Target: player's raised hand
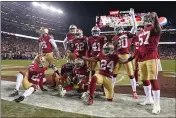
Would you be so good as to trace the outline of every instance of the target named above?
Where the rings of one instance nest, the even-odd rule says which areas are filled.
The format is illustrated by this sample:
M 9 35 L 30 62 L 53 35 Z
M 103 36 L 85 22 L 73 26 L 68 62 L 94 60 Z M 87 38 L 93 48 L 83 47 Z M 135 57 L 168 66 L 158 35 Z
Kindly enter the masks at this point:
M 132 8 L 130 8 L 129 14 L 132 15 L 134 15 L 134 9 Z

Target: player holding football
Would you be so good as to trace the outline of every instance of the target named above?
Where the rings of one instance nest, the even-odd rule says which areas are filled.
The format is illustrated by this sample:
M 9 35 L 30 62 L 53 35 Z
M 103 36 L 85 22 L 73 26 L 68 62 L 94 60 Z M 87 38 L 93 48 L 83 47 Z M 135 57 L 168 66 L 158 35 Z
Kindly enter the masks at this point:
M 78 85 L 79 86 L 78 90 L 81 92 L 86 92 L 88 89 L 89 73 L 87 66 L 85 64 L 84 60 L 83 60 L 79 58 L 75 59 L 75 66 L 73 70 L 73 76 L 72 80 L 70 84 L 60 91 L 59 90 L 59 94 L 62 98 L 66 93 L 67 92 L 73 89 L 74 85 Z
M 129 14 L 131 15 L 132 19 L 133 23 L 132 21 L 133 26 L 130 32 L 124 32 L 124 29 L 121 27 L 119 27 L 115 28 L 115 29 L 117 33 L 117 35 L 113 37 L 112 41 L 114 44 L 116 48 L 117 52 L 122 59 L 127 59 L 131 56 L 130 55 L 129 49 L 131 45 L 131 40 L 130 40 L 134 35 L 135 37 L 135 34 L 137 30 L 137 25 L 134 13 L 134 9 L 131 8 Z M 137 99 L 138 97 L 137 93 L 136 92 L 136 81 L 134 76 L 133 67 L 131 62 L 130 62 L 126 64 L 124 64 L 124 66 L 129 76 L 131 85 L 132 87 L 132 92 L 133 98 Z M 114 72 L 114 77 L 115 79 L 118 73 L 120 68 L 121 68 L 122 64 L 117 63 L 116 68 Z
M 140 77 L 143 81 L 144 89 L 146 96 L 146 98 L 144 102 L 140 103 L 141 105 L 152 104 L 153 102 L 151 95 L 151 87 L 152 89 L 152 90 L 154 102 L 152 113 L 157 114 L 161 113 L 160 112 L 160 86 L 158 82 L 158 42 L 159 42 L 162 31 L 158 21 L 158 18 L 157 13 L 153 12 L 151 13 L 149 13 L 144 16 L 144 30 L 137 33 L 137 34 L 139 41 L 139 56 L 138 54 L 139 62 L 139 67 Z M 149 80 L 150 80 L 150 83 L 145 83 Z M 151 84 L 152 87 L 149 86 L 151 82 Z
M 77 26 L 75 25 L 70 25 L 69 28 L 69 34 L 68 32 L 64 40 L 63 44 L 66 51 L 66 57 L 67 55 L 66 59 L 67 57 L 67 62 L 69 62 L 73 63 L 74 62 L 74 58 L 73 51 L 71 48 L 70 49 L 73 39 L 75 39 L 75 34 L 77 30 Z
M 13 100 L 16 102 L 20 102 L 23 101 L 26 97 L 30 95 L 38 89 L 40 88 L 42 91 L 46 91 L 46 89 L 44 89 L 43 85 L 44 73 L 46 69 L 47 71 L 46 62 L 46 61 L 44 57 L 39 55 L 34 59 L 34 60 L 32 64 L 29 65 L 28 70 L 29 71 L 24 72 L 20 71 L 17 76 L 16 85 L 15 91 L 11 94 L 8 96 L 13 97 L 19 95 L 19 89 L 21 84 L 22 84 L 24 89 L 25 89 L 25 92 L 19 97 Z
M 112 101 L 113 100 L 114 92 L 114 81 L 115 81 L 113 76 L 113 72 L 117 63 L 127 63 L 133 59 L 133 58 L 124 59 L 120 59 L 117 54 L 114 50 L 114 45 L 112 43 L 108 42 L 103 45 L 103 47 L 102 52 L 96 57 L 88 57 L 82 56 L 84 57 L 79 56 L 83 59 L 87 61 L 93 62 L 97 62 L 100 61 L 100 65 L 99 74 L 94 74 L 92 78 L 91 77 L 90 88 L 90 92 L 88 102 L 89 105 L 93 104 L 94 90 L 95 92 L 96 87 L 96 83 L 99 84 L 104 84 L 105 96 L 108 101 Z

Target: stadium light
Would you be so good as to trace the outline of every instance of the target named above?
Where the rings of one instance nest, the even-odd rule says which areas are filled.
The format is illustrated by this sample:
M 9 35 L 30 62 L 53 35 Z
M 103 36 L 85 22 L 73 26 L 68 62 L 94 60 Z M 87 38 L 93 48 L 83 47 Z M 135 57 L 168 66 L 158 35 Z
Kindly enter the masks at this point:
M 54 12 L 57 11 L 54 7 L 53 8 L 51 5 L 50 10 Z
M 48 9 L 49 7 L 47 5 L 43 4 L 41 4 L 41 7 L 44 9 Z
M 35 6 L 39 6 L 41 5 L 37 2 L 33 2 L 31 3 Z
M 46 4 L 36 2 L 32 2 L 33 5 L 35 6 L 39 6 L 43 8 L 44 9 L 48 9 L 52 11 L 52 12 L 56 12 L 60 14 L 63 14 L 63 11 L 59 9 L 57 9 L 51 6 L 47 6 Z

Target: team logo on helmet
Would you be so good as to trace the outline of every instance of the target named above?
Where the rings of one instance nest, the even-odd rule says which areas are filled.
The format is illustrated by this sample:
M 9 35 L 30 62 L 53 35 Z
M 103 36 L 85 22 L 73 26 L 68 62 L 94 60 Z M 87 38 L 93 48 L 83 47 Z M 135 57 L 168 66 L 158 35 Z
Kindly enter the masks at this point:
M 75 34 L 75 38 L 82 38 L 83 36 L 83 31 L 81 29 L 77 29 L 76 33 Z
M 94 26 L 91 31 L 91 32 L 93 36 L 100 36 L 100 31 L 101 31 L 99 27 L 95 26 Z
M 84 66 L 84 60 L 80 58 L 76 58 L 78 59 L 75 59 L 75 63 L 74 63 L 76 68 L 79 69 Z
M 46 67 L 47 66 L 46 61 L 46 59 L 41 55 L 37 55 L 39 56 L 36 56 L 34 60 L 35 60 L 35 63 L 36 61 L 39 65 L 39 67 Z
M 73 34 L 75 34 L 77 29 L 77 26 L 75 25 L 70 25 L 69 28 L 69 32 Z
M 102 51 L 104 55 L 107 55 L 115 53 L 114 52 L 114 45 L 111 43 L 108 42 L 103 45 L 103 50 Z
M 39 31 L 40 34 L 48 34 L 49 32 L 49 30 L 47 28 L 41 27 Z

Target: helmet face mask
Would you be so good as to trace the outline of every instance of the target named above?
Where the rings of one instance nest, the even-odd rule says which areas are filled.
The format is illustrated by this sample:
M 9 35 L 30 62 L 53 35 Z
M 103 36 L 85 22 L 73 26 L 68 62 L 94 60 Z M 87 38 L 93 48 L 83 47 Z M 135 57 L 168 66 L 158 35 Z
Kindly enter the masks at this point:
M 83 67 L 84 65 L 84 60 L 80 58 L 76 58 L 78 59 L 75 59 L 75 63 L 73 64 L 75 64 L 75 68 L 79 69 Z
M 46 63 L 46 59 L 42 56 L 38 56 L 37 60 L 38 58 L 38 60 L 39 67 L 43 68 L 41 67 L 46 67 L 47 66 Z
M 143 17 L 143 20 L 144 26 L 148 25 L 152 25 L 152 18 L 150 14 L 151 13 L 147 14 Z
M 100 36 L 100 29 L 96 26 L 92 28 L 91 33 L 92 31 L 92 36 Z
M 104 55 L 109 55 L 114 53 L 114 45 L 111 43 L 105 43 L 103 46 L 103 50 L 102 51 Z
M 69 30 L 70 33 L 75 34 L 77 30 L 77 27 L 74 25 L 70 25 Z
M 120 26 L 121 27 L 116 27 L 115 30 L 116 33 L 119 34 L 123 32 L 124 32 L 124 28 Z
M 78 39 L 82 38 L 83 36 L 83 31 L 81 29 L 77 29 L 76 33 L 75 34 L 75 38 Z

